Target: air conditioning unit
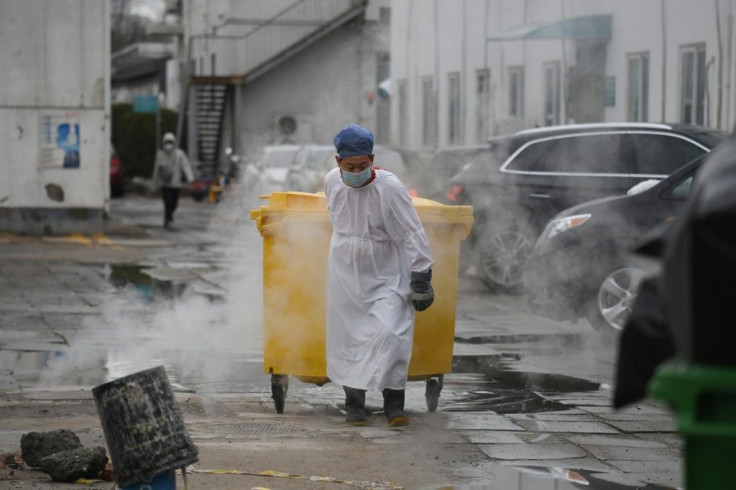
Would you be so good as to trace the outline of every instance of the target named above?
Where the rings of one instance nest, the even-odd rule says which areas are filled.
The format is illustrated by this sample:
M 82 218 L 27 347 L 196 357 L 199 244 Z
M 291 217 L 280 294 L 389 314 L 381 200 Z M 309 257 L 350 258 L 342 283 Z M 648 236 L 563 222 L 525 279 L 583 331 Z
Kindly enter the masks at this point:
M 293 144 L 304 144 L 313 142 L 312 125 L 312 116 L 288 115 L 277 116 L 274 121 L 274 140 L 276 143 Z

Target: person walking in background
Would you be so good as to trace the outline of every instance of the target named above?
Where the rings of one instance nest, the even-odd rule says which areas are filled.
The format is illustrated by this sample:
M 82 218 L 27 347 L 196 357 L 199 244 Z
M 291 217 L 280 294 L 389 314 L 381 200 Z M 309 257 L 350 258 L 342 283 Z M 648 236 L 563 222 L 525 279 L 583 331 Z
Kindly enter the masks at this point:
M 165 214 L 164 227 L 171 230 L 174 219 L 174 213 L 177 207 L 181 187 L 185 181 L 190 183 L 194 182 L 194 177 L 191 164 L 185 152 L 177 147 L 176 137 L 168 131 L 163 137 L 163 149 L 157 152 L 153 172 L 154 191 L 160 189 L 164 205 Z
M 327 335 L 326 339 L 327 371 L 330 380 L 343 386 L 345 393 L 346 422 L 351 425 L 366 425 L 365 390 L 378 390 L 382 392 L 388 425 L 393 427 L 408 425 L 409 420 L 404 411 L 405 390 L 412 347 L 415 311 L 423 311 L 432 304 L 434 297 L 431 281 L 433 264 L 429 244 L 408 192 L 402 182 L 391 172 L 373 166 L 373 135 L 370 130 L 351 123 L 334 137 L 337 166 L 324 177 L 329 216 L 333 228 L 327 269 Z

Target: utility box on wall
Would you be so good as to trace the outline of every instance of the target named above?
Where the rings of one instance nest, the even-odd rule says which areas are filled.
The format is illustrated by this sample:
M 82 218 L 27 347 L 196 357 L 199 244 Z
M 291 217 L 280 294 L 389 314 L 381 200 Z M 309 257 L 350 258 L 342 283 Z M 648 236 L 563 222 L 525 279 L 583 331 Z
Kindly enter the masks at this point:
M 103 214 L 109 198 L 110 114 L 109 90 L 110 82 L 110 23 L 109 0 L 19 0 L 0 3 L 0 63 L 4 68 L 0 72 L 0 142 L 0 230 L 26 234 L 94 233 L 103 231 Z

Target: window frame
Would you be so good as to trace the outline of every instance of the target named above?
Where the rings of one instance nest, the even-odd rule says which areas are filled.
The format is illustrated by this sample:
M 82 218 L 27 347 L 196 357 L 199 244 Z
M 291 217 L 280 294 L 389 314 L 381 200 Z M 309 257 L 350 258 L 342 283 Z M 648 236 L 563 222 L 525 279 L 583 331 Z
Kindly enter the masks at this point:
M 398 113 L 399 128 L 398 133 L 399 143 L 402 147 L 408 145 L 407 133 L 408 115 L 407 84 L 407 79 L 399 79 L 397 82 Z
M 627 120 L 633 122 L 648 122 L 649 90 L 650 62 L 649 51 L 627 54 Z M 637 63 L 639 70 L 637 80 L 632 80 L 632 63 Z
M 682 163 L 668 173 L 663 174 L 647 173 L 640 172 L 636 175 L 659 178 L 663 176 L 666 177 L 670 175 L 689 162 L 698 157 L 702 157 L 703 153 L 708 153 L 710 150 L 703 145 L 692 139 L 682 135 L 673 133 L 649 131 L 647 132 L 629 132 L 633 136 L 637 136 L 660 137 L 671 138 L 683 141 L 700 150 L 703 150 L 701 154 Z M 635 142 L 632 138 L 632 146 L 633 148 L 637 171 L 641 170 L 641 167 L 639 163 L 639 152 Z
M 509 85 L 509 117 L 524 117 L 524 66 L 512 66 L 508 67 Z
M 476 70 L 476 126 L 475 130 L 476 142 L 485 142 L 489 136 L 490 116 L 490 104 L 491 96 L 490 92 L 491 86 L 491 70 L 487 68 Z
M 544 118 L 544 126 L 560 125 L 562 118 L 561 110 L 562 106 L 562 99 L 561 95 L 562 85 L 562 76 L 561 65 L 559 61 L 543 63 L 544 99 L 544 106 L 543 110 Z M 552 74 L 551 78 L 548 76 Z
M 702 144 L 684 135 L 659 131 L 636 131 L 626 130 L 622 131 L 610 130 L 604 130 L 580 133 L 570 133 L 537 138 L 527 141 L 516 149 L 501 165 L 499 171 L 505 173 L 527 175 L 541 175 L 564 176 L 587 177 L 629 177 L 659 178 L 664 179 L 669 175 L 655 174 L 625 173 L 565 172 L 534 171 L 518 170 L 509 167 L 521 152 L 533 144 L 553 140 L 575 137 L 584 137 L 598 135 L 619 135 L 623 137 L 627 137 L 633 134 L 661 134 L 682 139 L 702 149 L 706 152 L 712 151 Z M 638 164 L 634 162 L 631 167 L 638 170 Z M 636 158 L 635 152 L 632 157 Z
M 685 124 L 705 125 L 706 121 L 707 76 L 706 49 L 706 43 L 696 43 L 680 47 L 680 121 Z M 689 61 L 693 64 L 688 67 Z M 685 58 L 692 56 L 691 60 Z
M 460 144 L 463 139 L 462 123 L 461 92 L 462 90 L 460 72 L 451 72 L 447 74 L 448 87 L 447 90 L 447 132 L 448 144 L 452 146 Z
M 437 116 L 436 95 L 433 76 L 430 75 L 422 77 L 422 146 L 427 147 L 433 147 L 436 143 Z

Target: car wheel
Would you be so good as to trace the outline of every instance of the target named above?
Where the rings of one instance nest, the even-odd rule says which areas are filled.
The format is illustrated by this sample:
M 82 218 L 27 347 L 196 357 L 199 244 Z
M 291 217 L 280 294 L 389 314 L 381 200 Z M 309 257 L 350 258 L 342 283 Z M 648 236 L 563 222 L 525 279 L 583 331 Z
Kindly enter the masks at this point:
M 590 300 L 587 317 L 592 327 L 603 334 L 616 334 L 622 330 L 631 313 L 632 307 L 637 296 L 643 279 L 647 277 L 648 273 L 636 267 L 623 266 L 616 268 L 602 279 Z
M 487 287 L 494 291 L 505 292 L 518 292 L 522 284 L 522 274 L 533 246 L 532 241 L 524 234 L 518 231 L 506 231 L 489 234 L 487 238 L 478 243 L 478 266 L 481 279 Z

